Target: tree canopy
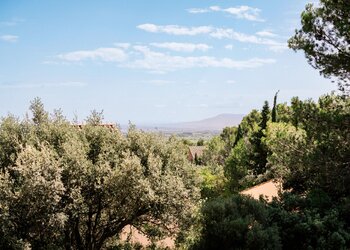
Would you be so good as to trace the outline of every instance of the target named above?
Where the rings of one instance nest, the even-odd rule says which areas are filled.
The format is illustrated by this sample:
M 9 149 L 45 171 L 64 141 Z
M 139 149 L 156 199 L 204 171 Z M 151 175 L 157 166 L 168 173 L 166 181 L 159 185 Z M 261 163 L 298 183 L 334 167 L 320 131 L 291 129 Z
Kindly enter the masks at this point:
M 61 116 L 56 114 L 49 119 L 38 99 L 32 103 L 33 120 L 20 120 L 11 116 L 1 119 L 0 128 L 0 249 L 31 247 L 35 249 L 100 249 L 105 247 L 108 242 L 118 238 L 119 234 L 126 225 L 132 225 L 144 232 L 156 231 L 159 238 L 175 234 L 190 221 L 196 210 L 196 205 L 199 197 L 198 182 L 193 168 L 186 158 L 186 151 L 182 143 L 174 138 L 169 139 L 139 131 L 132 127 L 125 136 L 120 130 L 96 125 L 101 122 L 99 113 L 94 112 L 90 123 L 84 126 L 73 126 Z
M 289 46 L 295 50 L 303 50 L 308 61 L 312 66 L 320 71 L 320 73 L 326 77 L 334 77 L 338 79 L 340 89 L 349 95 L 350 87 L 350 0 L 320 0 L 318 4 L 308 4 L 301 15 L 301 22 L 302 26 L 289 41 Z

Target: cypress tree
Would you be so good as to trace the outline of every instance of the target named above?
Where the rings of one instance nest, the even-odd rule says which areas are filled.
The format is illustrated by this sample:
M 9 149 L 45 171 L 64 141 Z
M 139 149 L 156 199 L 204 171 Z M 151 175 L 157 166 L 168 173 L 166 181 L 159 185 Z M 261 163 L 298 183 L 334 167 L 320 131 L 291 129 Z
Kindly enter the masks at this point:
M 272 118 L 272 122 L 277 122 L 277 98 L 279 91 L 277 91 L 274 97 L 273 107 L 272 112 L 272 116 L 271 114 Z
M 268 101 L 265 101 L 261 112 L 262 118 L 262 119 L 259 125 L 261 130 L 261 131 L 265 129 L 266 129 L 268 120 L 269 120 L 270 112 L 269 104 Z
M 268 153 L 266 148 L 265 146 L 262 142 L 264 136 L 264 131 L 270 118 L 270 110 L 268 101 L 265 101 L 261 112 L 261 117 L 262 117 L 261 121 L 259 125 L 260 129 L 252 135 L 251 142 L 252 143 L 254 147 L 254 151 L 253 158 L 255 163 L 253 167 L 253 171 L 255 175 L 263 174 L 266 170 L 266 166 Z

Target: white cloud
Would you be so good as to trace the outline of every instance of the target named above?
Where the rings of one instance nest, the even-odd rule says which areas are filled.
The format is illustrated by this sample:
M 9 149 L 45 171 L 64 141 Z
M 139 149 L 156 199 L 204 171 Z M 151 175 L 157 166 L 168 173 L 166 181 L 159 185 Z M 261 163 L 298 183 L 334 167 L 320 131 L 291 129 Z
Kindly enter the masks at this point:
M 152 46 L 160 48 L 163 48 L 175 51 L 182 52 L 192 52 L 196 50 L 205 51 L 206 51 L 211 48 L 209 45 L 201 43 L 197 44 L 193 43 L 183 43 L 169 42 L 167 43 L 151 43 Z
M 87 50 L 75 51 L 63 54 L 58 55 L 57 58 L 66 61 L 76 62 L 90 59 L 91 60 L 99 60 L 107 62 L 120 62 L 126 60 L 128 56 L 127 55 L 122 49 L 118 48 L 97 48 L 99 49 L 91 50 Z
M 138 69 L 146 70 L 152 73 L 164 73 L 183 69 L 198 68 L 215 68 L 238 69 L 243 69 L 260 67 L 267 64 L 275 63 L 275 60 L 270 58 L 253 58 L 246 60 L 235 60 L 231 58 L 221 58 L 209 56 L 178 56 L 151 50 L 148 46 L 140 45 L 131 45 L 127 52 L 118 48 L 100 48 L 95 50 L 83 51 L 76 51 L 56 56 L 57 59 L 62 59 L 59 62 L 67 63 L 72 62 L 76 62 L 90 59 L 91 60 L 101 60 L 107 62 L 113 62 L 119 67 Z M 162 85 L 168 83 L 168 81 L 162 80 L 152 80 L 151 84 Z
M 268 58 L 269 59 L 256 58 L 240 61 L 229 58 L 220 58 L 205 56 L 201 56 L 195 57 L 191 56 L 187 57 L 181 56 L 173 56 L 166 54 L 150 50 L 148 47 L 139 45 L 134 47 L 134 49 L 142 54 L 143 57 L 124 64 L 125 67 L 134 68 L 144 69 L 156 73 L 163 73 L 182 69 L 197 68 L 216 68 L 239 69 L 254 68 L 262 66 L 266 64 L 270 64 L 275 63 L 275 60 Z
M 87 85 L 87 84 L 83 82 L 70 81 L 68 82 L 49 83 L 43 83 L 25 84 L 1 84 L 0 87 L 2 89 L 23 89 L 38 88 L 42 88 L 61 87 L 83 87 Z
M 229 39 L 237 41 L 244 43 L 248 43 L 264 45 L 268 46 L 271 51 L 281 51 L 286 48 L 286 44 L 275 40 L 271 38 L 271 35 L 275 35 L 273 33 L 265 31 L 263 32 L 258 32 L 261 36 L 251 35 L 239 32 L 229 28 L 218 28 L 210 26 L 187 27 L 185 26 L 171 25 L 161 26 L 153 24 L 143 24 L 136 27 L 149 32 L 160 33 L 165 33 L 175 35 L 188 35 L 207 34 L 212 37 L 219 39 Z M 214 5 L 210 8 L 216 8 Z M 265 37 L 269 35 L 270 37 Z
M 211 6 L 208 8 L 194 8 L 186 10 L 190 13 L 195 14 L 211 12 L 222 12 L 227 13 L 239 19 L 245 19 L 245 20 L 262 22 L 264 21 L 261 17 L 260 19 L 260 14 L 261 10 L 257 8 L 255 8 L 248 6 L 243 5 L 243 6 L 232 7 L 226 8 L 222 8 L 219 6 Z
M 232 44 L 228 44 L 223 47 L 228 50 L 233 50 L 233 45 Z
M 212 27 L 208 26 L 187 27 L 183 26 L 175 25 L 163 25 L 165 26 L 152 24 L 146 23 L 148 24 L 142 24 L 137 26 L 137 29 L 138 28 L 145 31 L 155 33 L 163 33 L 175 35 L 189 35 L 193 36 L 194 35 L 205 34 L 209 33 L 212 29 Z
M 234 31 L 233 29 L 229 29 L 219 28 L 209 34 L 211 35 L 209 36 L 220 39 L 225 38 L 235 40 L 242 42 L 246 42 L 259 44 L 263 43 L 263 39 L 257 37 L 253 35 L 250 35 Z
M 188 12 L 192 14 L 206 13 L 210 11 L 211 10 L 206 9 L 196 8 L 191 8 L 186 10 L 188 11 Z
M 129 43 L 115 43 L 113 44 L 117 47 L 119 47 L 123 49 L 127 49 L 132 45 Z
M 259 15 L 261 11 L 260 9 L 247 6 L 240 6 L 236 7 L 232 7 L 224 9 L 220 9 L 219 7 L 218 11 L 220 11 L 228 13 L 236 17 L 236 18 L 249 20 L 250 21 L 254 21 L 263 22 L 264 20 L 259 17 Z
M 260 31 L 256 33 L 258 36 L 265 37 L 269 37 L 274 38 L 272 37 L 277 37 L 277 35 L 272 32 L 268 30 L 264 30 Z
M 254 44 L 267 45 L 272 51 L 276 51 L 277 49 L 281 50 L 284 47 L 286 47 L 286 43 L 282 43 L 272 39 L 259 37 L 254 35 L 250 35 L 234 31 L 235 30 L 229 29 L 218 28 L 214 30 L 216 31 L 210 33 L 210 37 L 211 36 L 218 39 L 224 39 L 222 38 L 230 39 L 245 43 L 250 43 Z
M 219 11 L 222 9 L 218 6 L 212 6 L 208 8 L 212 11 Z
M 13 43 L 18 41 L 19 37 L 14 35 L 2 35 L 1 37 L 0 35 L 0 40 L 7 42 L 11 42 Z

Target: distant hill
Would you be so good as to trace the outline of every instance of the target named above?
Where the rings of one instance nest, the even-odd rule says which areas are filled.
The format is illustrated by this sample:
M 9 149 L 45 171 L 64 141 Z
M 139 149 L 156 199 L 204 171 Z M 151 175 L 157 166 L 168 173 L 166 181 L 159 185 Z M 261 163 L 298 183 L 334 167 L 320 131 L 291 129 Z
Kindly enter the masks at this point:
M 237 126 L 245 115 L 241 114 L 221 114 L 214 117 L 209 118 L 197 121 L 189 122 L 177 123 L 164 125 L 164 127 L 169 128 L 185 130 L 196 131 L 220 131 L 224 128 L 228 126 Z
M 241 121 L 245 115 L 243 114 L 219 114 L 219 115 L 205 119 L 196 121 L 175 123 L 163 124 L 152 124 L 147 125 L 145 124 L 141 125 L 136 124 L 138 128 L 147 131 L 156 131 L 163 132 L 171 134 L 175 132 L 183 133 L 190 132 L 188 133 L 199 132 L 207 132 L 211 133 L 214 132 L 214 134 L 221 132 L 223 128 L 231 126 L 238 126 Z M 127 131 L 128 125 L 121 125 L 122 131 Z

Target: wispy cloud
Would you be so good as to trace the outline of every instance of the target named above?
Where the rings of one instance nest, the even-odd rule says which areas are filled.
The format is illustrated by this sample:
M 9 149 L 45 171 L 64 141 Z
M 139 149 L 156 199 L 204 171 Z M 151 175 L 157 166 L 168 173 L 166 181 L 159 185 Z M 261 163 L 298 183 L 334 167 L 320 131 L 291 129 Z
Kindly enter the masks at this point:
M 127 49 L 132 45 L 129 43 L 115 43 L 113 44 L 117 47 L 119 47 L 123 49 Z
M 223 47 L 228 50 L 233 50 L 233 45 L 232 44 L 228 44 Z
M 286 47 L 286 43 L 279 42 L 275 40 L 268 38 L 260 37 L 253 35 L 246 34 L 234 31 L 233 29 L 229 29 L 217 28 L 215 31 L 210 33 L 209 35 L 213 37 L 218 39 L 222 39 L 224 38 L 238 41 L 244 43 L 250 43 L 254 44 L 267 45 L 272 51 L 275 47 L 280 49 L 284 47 Z
M 274 33 L 268 30 L 263 30 L 256 33 L 256 35 L 263 37 L 268 37 L 273 38 L 278 36 Z
M 210 10 L 208 9 L 195 8 L 191 8 L 186 10 L 188 11 L 188 12 L 192 14 L 197 14 L 210 12 Z
M 205 34 L 209 33 L 212 29 L 210 26 L 206 26 L 188 27 L 176 25 L 163 25 L 165 26 L 147 23 L 146 24 L 142 24 L 137 26 L 137 28 L 138 28 L 145 31 L 155 33 L 163 33 L 175 35 L 189 35 L 193 36 L 194 35 Z
M 209 34 L 213 37 L 216 38 L 221 39 L 225 38 L 240 41 L 238 42 L 250 43 L 259 44 L 270 45 L 278 43 L 274 40 L 262 38 L 256 36 L 234 31 L 233 29 L 229 29 L 219 28 Z
M 158 79 L 155 79 L 151 80 L 143 81 L 146 83 L 158 86 L 162 86 L 168 84 L 174 83 L 173 81 Z
M 75 51 L 63 54 L 58 55 L 57 58 L 61 59 L 61 60 L 73 62 L 77 62 L 85 60 L 100 60 L 106 62 L 118 62 L 123 61 L 127 59 L 127 55 L 123 49 L 119 48 L 115 48 L 111 47 L 113 48 L 100 48 L 93 50 L 85 50 Z
M 71 81 L 69 82 L 49 83 L 43 83 L 25 84 L 0 84 L 0 89 L 22 89 L 41 88 L 49 88 L 56 87 L 54 88 L 61 87 L 83 87 L 87 85 L 86 83 L 82 82 Z
M 174 56 L 150 50 L 147 46 L 140 46 L 138 45 L 133 48 L 144 56 L 140 59 L 137 59 L 123 65 L 130 68 L 144 69 L 151 72 L 158 73 L 165 73 L 170 71 L 174 71 L 182 69 L 197 68 L 216 68 L 239 69 L 255 68 L 268 64 L 275 63 L 275 60 L 270 58 L 265 59 L 259 58 L 254 58 L 240 61 L 229 58 L 220 58 L 205 56 L 199 56 L 195 57 L 191 56 L 186 57 L 182 56 Z
M 209 8 L 213 11 L 219 11 L 227 13 L 232 15 L 236 17 L 236 18 L 249 20 L 250 21 L 256 21 L 261 22 L 265 21 L 263 19 L 259 17 L 259 15 L 261 11 L 260 9 L 247 6 L 242 6 L 226 8 L 222 8 L 218 6 L 212 6 Z
M 196 50 L 202 51 L 206 51 L 212 47 L 208 45 L 201 43 L 197 44 L 193 43 L 182 43 L 172 42 L 169 42 L 165 43 L 151 43 L 152 46 L 159 48 L 163 48 L 175 51 L 182 52 L 192 52 Z
M 229 28 L 220 28 L 209 26 L 187 27 L 188 26 L 171 25 L 161 26 L 153 24 L 142 24 L 137 27 L 148 32 L 159 33 L 165 33 L 173 35 L 190 35 L 190 36 L 202 34 L 206 34 L 214 38 L 221 39 L 228 39 L 238 41 L 244 43 L 248 43 L 264 45 L 268 46 L 270 50 L 275 51 L 282 51 L 282 49 L 287 47 L 285 43 L 273 39 L 274 33 L 267 31 L 263 31 L 257 32 L 257 35 L 252 35 L 239 32 Z
M 4 21 L 0 21 L 0 26 L 15 26 L 20 23 L 25 21 L 24 19 L 18 18 L 12 18 L 12 19 Z
M 260 67 L 267 64 L 275 63 L 275 60 L 270 58 L 253 58 L 245 60 L 235 60 L 227 57 L 221 58 L 209 56 L 185 56 L 173 55 L 152 50 L 149 46 L 143 45 L 132 45 L 127 50 L 119 49 L 115 52 L 116 48 L 106 48 L 87 51 L 77 51 L 59 55 L 55 57 L 64 62 L 71 61 L 75 62 L 90 59 L 99 59 L 108 62 L 113 62 L 119 67 L 145 70 L 152 73 L 165 73 L 183 69 L 198 68 L 215 68 L 238 69 L 243 69 Z M 176 49 L 180 49 L 175 46 L 164 46 L 161 44 L 150 44 L 154 47 L 162 47 Z M 160 85 L 165 84 L 164 80 L 155 81 L 152 83 Z
M 219 6 L 211 6 L 208 8 L 195 8 L 187 9 L 188 12 L 194 14 L 198 14 L 212 12 L 223 12 L 231 15 L 239 19 L 243 19 L 251 21 L 262 22 L 265 20 L 261 18 L 260 19 L 260 14 L 261 10 L 260 9 L 244 5 L 242 6 L 232 7 L 226 8 L 222 8 Z
M 9 42 L 13 43 L 18 41 L 19 37 L 14 35 L 2 35 L 1 37 L 0 35 L 0 40 L 4 41 L 5 42 Z

